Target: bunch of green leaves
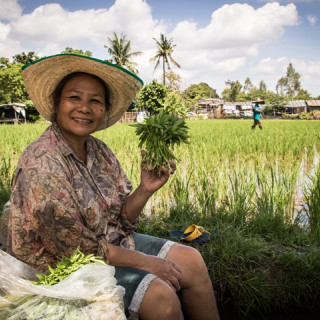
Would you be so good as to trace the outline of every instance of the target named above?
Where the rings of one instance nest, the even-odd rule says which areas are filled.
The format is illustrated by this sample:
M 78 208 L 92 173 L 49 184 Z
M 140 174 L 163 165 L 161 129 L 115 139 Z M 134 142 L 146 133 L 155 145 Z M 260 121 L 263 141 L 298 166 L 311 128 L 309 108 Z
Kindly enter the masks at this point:
M 70 258 L 64 256 L 57 264 L 56 268 L 54 269 L 48 265 L 49 271 L 48 275 L 41 274 L 37 274 L 39 281 L 33 281 L 34 284 L 39 285 L 52 285 L 56 284 L 61 281 L 67 277 L 72 273 L 78 270 L 83 266 L 87 264 L 96 263 L 105 264 L 101 257 L 94 256 L 93 254 L 85 255 L 80 251 L 79 246 Z
M 153 170 L 156 174 L 160 175 L 162 165 L 170 169 L 169 160 L 177 160 L 173 153 L 173 149 L 175 145 L 179 145 L 183 143 L 188 143 L 188 128 L 186 124 L 185 119 L 176 117 L 174 114 L 165 112 L 164 110 L 160 110 L 160 112 L 146 119 L 144 123 L 135 124 L 131 126 L 136 127 L 136 133 L 139 137 L 139 148 L 145 147 L 147 152 L 143 155 L 142 164 L 143 168 L 147 170 Z

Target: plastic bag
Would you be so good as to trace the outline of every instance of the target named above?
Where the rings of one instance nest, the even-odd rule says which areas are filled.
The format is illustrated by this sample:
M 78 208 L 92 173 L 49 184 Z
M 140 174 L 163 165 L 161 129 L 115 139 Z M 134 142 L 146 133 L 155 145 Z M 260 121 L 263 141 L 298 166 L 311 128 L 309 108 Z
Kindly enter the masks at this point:
M 54 320 L 87 320 L 98 320 L 103 319 L 122 320 L 126 319 L 124 312 L 123 299 L 125 289 L 117 284 L 114 276 L 115 268 L 109 265 L 93 264 L 89 264 L 84 266 L 54 286 L 35 285 L 28 280 L 37 280 L 36 274 L 38 271 L 0 250 L 0 320 L 43 320 L 47 319 Z

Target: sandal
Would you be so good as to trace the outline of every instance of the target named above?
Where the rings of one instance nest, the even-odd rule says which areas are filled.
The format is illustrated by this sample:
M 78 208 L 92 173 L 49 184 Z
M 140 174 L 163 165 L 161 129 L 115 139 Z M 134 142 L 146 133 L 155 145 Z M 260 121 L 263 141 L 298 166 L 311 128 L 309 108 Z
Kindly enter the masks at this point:
M 170 238 L 177 238 L 182 241 L 201 244 L 202 243 L 209 241 L 211 237 L 211 233 L 203 228 L 203 227 L 192 224 L 183 232 L 176 230 L 171 232 L 169 235 Z

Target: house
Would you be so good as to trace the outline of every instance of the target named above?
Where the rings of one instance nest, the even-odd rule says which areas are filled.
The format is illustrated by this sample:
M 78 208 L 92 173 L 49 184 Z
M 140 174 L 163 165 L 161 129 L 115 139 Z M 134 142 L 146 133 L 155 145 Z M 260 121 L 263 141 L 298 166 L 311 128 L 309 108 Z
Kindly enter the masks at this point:
M 230 115 L 233 114 L 237 117 L 241 117 L 243 118 L 250 117 L 250 119 L 253 115 L 252 108 L 252 103 L 250 102 L 225 102 L 223 106 L 224 112 L 226 115 Z
M 307 107 L 307 111 L 309 112 L 316 111 L 320 111 L 320 100 L 308 100 L 306 101 Z
M 0 105 L 0 123 L 12 123 L 17 124 L 26 123 L 26 105 L 22 103 L 9 103 L 11 104 L 6 104 Z
M 226 116 L 231 116 L 240 117 L 240 106 L 236 103 L 238 102 L 225 102 L 223 105 L 223 114 Z
M 198 107 L 195 112 L 200 116 L 204 117 L 205 118 L 217 118 L 221 117 L 222 112 L 223 100 L 211 98 L 206 98 L 208 99 L 200 99 L 197 101 Z
M 289 101 L 287 106 L 286 107 L 286 111 L 289 113 L 294 114 L 298 114 L 303 112 L 307 112 L 307 105 L 305 100 L 296 100 L 292 101 Z

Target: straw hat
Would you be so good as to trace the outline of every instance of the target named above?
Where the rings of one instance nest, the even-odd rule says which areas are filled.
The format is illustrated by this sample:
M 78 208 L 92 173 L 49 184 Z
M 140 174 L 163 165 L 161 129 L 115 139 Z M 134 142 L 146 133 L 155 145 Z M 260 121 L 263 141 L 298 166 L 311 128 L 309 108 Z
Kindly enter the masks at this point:
M 52 98 L 52 94 L 56 87 L 65 76 L 74 72 L 85 72 L 97 76 L 105 83 L 109 90 L 111 105 L 107 112 L 105 120 L 99 128 L 101 130 L 113 125 L 117 122 L 128 108 L 143 85 L 143 81 L 133 73 L 117 65 L 111 63 L 86 56 L 74 54 L 59 54 L 38 59 L 22 67 L 22 74 L 27 91 L 37 110 L 46 120 L 51 121 L 54 113 L 54 104 Z
M 252 102 L 252 103 L 257 104 L 264 104 L 265 102 L 266 101 L 259 99 L 261 98 L 257 98 L 257 100 L 253 101 Z

